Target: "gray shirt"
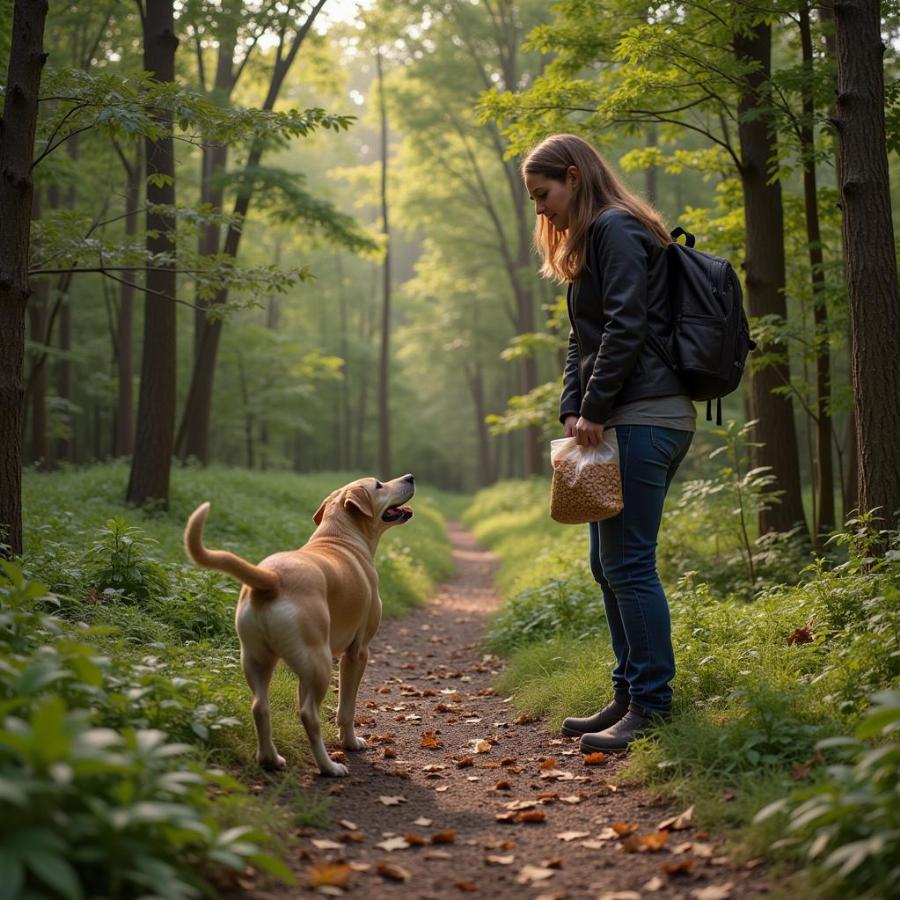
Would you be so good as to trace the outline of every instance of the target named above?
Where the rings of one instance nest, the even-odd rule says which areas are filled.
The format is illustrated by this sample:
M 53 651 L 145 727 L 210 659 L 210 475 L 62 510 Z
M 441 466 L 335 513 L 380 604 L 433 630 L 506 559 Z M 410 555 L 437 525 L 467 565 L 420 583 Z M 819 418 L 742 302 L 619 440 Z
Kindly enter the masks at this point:
M 620 425 L 650 425 L 692 432 L 696 430 L 696 410 L 693 403 L 687 395 L 670 395 L 639 399 L 623 404 L 613 409 L 603 427 L 610 428 Z

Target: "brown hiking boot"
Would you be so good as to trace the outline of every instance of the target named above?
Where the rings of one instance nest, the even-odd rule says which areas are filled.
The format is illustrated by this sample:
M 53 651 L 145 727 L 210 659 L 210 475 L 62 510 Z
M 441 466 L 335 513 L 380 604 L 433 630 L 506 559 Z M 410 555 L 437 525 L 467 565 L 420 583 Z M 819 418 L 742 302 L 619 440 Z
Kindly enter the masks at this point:
M 583 734 L 580 743 L 581 752 L 586 754 L 601 751 L 619 751 L 626 750 L 632 741 L 647 734 L 671 717 L 667 714 L 651 714 L 632 705 L 628 709 L 625 715 L 609 728 L 596 732 Z

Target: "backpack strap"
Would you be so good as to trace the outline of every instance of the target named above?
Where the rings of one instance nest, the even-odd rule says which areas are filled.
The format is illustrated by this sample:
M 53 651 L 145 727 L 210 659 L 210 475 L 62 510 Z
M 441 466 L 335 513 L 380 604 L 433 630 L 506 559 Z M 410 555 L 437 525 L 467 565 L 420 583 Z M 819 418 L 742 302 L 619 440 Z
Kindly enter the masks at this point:
M 690 248 L 693 248 L 695 244 L 695 236 L 683 228 L 679 226 L 670 232 L 670 236 L 676 243 L 679 237 L 684 236 L 685 238 L 685 245 Z
M 716 423 L 719 427 L 722 425 L 722 407 L 721 398 L 717 398 Z M 711 400 L 707 400 L 706 421 L 712 421 L 712 405 Z

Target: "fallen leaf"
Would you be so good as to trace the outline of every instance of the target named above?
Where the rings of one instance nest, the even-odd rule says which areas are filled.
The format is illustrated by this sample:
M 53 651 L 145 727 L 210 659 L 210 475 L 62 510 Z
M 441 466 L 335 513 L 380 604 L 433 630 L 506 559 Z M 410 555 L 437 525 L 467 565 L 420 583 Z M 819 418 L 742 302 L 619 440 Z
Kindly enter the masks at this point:
M 510 756 L 506 756 L 501 758 L 499 762 L 500 766 L 508 766 L 516 764 L 516 758 Z
M 338 823 L 340 826 L 349 831 L 354 831 L 358 829 L 357 825 L 351 821 L 346 819 L 341 819 Z
M 465 768 L 474 766 L 474 756 L 467 756 L 465 757 L 455 759 L 457 768 Z
M 458 882 L 454 884 L 460 891 L 465 892 L 477 892 L 478 890 L 477 885 L 471 882 Z
M 635 832 L 639 827 L 637 823 L 615 822 L 611 826 L 612 830 L 618 835 L 622 837 L 629 835 Z
M 484 860 L 486 865 L 509 865 L 514 862 L 515 856 L 513 855 L 504 856 L 498 855 L 487 855 Z
M 495 790 L 502 791 L 507 791 L 512 789 L 512 785 L 510 781 L 506 780 L 496 782 L 495 786 Z
M 393 837 L 375 845 L 387 851 L 392 852 L 398 850 L 408 849 L 410 845 L 403 837 Z
M 355 832 L 342 832 L 337 835 L 338 840 L 344 843 L 361 843 L 366 841 L 365 835 Z
M 585 765 L 594 766 L 603 764 L 606 760 L 606 754 L 600 751 L 599 751 L 584 755 L 583 761 Z
M 388 759 L 396 758 L 397 754 L 396 750 L 391 747 L 383 747 L 383 758 Z
M 471 742 L 473 745 L 473 749 L 475 753 L 484 753 L 489 752 L 491 748 L 491 744 L 489 741 L 482 739 L 476 739 Z
M 656 852 L 662 849 L 665 845 L 669 836 L 668 832 L 664 831 L 658 831 L 643 836 L 639 838 L 640 843 L 645 849 L 651 852 Z
M 420 744 L 420 749 L 430 749 L 434 750 L 443 748 L 443 743 L 436 735 L 433 731 L 427 731 L 423 733 Z
M 520 812 L 515 816 L 515 821 L 534 824 L 544 822 L 546 818 L 546 813 L 542 810 L 528 810 L 526 811 Z
M 563 862 L 561 858 L 550 858 L 552 859 L 543 860 L 539 865 L 544 868 L 557 870 L 562 868 Z
M 395 796 L 389 796 L 383 795 L 379 797 L 380 802 L 387 806 L 399 805 L 408 801 L 406 797 L 401 795 Z
M 555 874 L 554 870 L 537 866 L 525 865 L 520 871 L 516 878 L 516 882 L 520 884 L 528 884 L 543 881 L 551 877 Z
M 439 772 L 447 769 L 447 766 L 442 764 L 429 764 L 423 767 L 422 766 L 422 771 L 428 774 Z
M 376 870 L 381 876 L 390 880 L 401 882 L 405 882 L 410 880 L 411 876 L 410 872 L 398 865 L 391 863 L 382 862 L 377 865 Z
M 411 846 L 423 846 L 427 844 L 427 840 L 419 835 L 412 833 L 402 835 L 402 838 Z
M 601 894 L 598 900 L 641 900 L 641 895 L 635 891 L 629 891 L 624 891 L 606 892 Z
M 449 789 L 449 785 L 443 785 L 441 786 L 437 786 L 435 789 L 436 792 L 445 792 Z
M 688 858 L 677 862 L 665 863 L 661 866 L 663 870 L 669 877 L 690 874 L 695 864 L 695 860 Z
M 674 831 L 685 830 L 691 827 L 691 823 L 695 806 L 691 805 L 679 815 L 663 820 L 657 827 L 659 831 Z
M 440 844 L 455 843 L 455 830 L 449 829 L 444 831 L 433 834 L 430 839 L 432 844 Z
M 599 850 L 607 848 L 607 844 L 605 841 L 597 840 L 591 840 L 583 842 L 578 846 L 580 846 L 586 849 L 595 850 Z
M 647 881 L 642 887 L 643 890 L 649 892 L 657 892 L 663 889 L 666 883 L 659 876 L 655 876 Z
M 811 643 L 813 640 L 813 635 L 809 626 L 798 628 L 788 637 L 788 645 Z
M 526 809 L 532 809 L 538 806 L 537 801 L 527 800 L 514 800 L 504 804 L 505 809 L 518 811 Z
M 341 844 L 331 840 L 321 839 L 314 839 L 310 842 L 318 849 L 323 850 L 334 850 L 343 849 Z
M 578 804 L 582 802 L 584 798 L 579 795 L 567 795 L 559 798 L 560 802 L 572 805 Z
M 430 827 L 432 823 L 432 820 L 424 817 L 420 817 L 412 824 L 422 827 Z
M 313 889 L 326 886 L 330 886 L 342 888 L 348 887 L 352 876 L 352 870 L 348 864 L 316 863 L 309 868 L 307 885 Z
M 537 721 L 537 717 L 532 715 L 524 714 L 519 716 L 515 721 L 514 719 L 514 724 L 519 725 L 523 725 L 532 723 Z
M 567 842 L 588 836 L 590 832 L 578 831 L 568 831 L 555 835 L 561 840 Z
M 553 769 L 557 769 L 557 760 L 551 757 L 546 759 L 541 762 L 539 768 L 542 770 Z
M 734 886 L 732 882 L 727 882 L 721 885 L 711 885 L 691 891 L 691 897 L 695 900 L 727 900 L 731 897 L 731 893 Z

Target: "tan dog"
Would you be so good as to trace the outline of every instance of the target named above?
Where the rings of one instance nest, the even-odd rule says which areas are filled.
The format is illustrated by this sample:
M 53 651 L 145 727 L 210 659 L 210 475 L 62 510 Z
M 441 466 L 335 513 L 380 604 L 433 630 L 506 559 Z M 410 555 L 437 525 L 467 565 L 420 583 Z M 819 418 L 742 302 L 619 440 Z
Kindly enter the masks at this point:
M 265 767 L 281 769 L 287 765 L 272 742 L 268 690 L 276 662 L 281 657 L 299 678 L 299 710 L 317 764 L 323 775 L 346 776 L 349 769 L 329 758 L 321 736 L 320 708 L 330 682 L 333 657 L 340 657 L 339 701 L 337 715 L 341 744 L 347 750 L 364 750 L 367 744 L 353 732 L 357 692 L 367 663 L 368 645 L 379 627 L 382 607 L 373 553 L 387 528 L 410 520 L 413 511 L 403 506 L 416 493 L 412 474 L 383 483 L 374 478 L 359 479 L 331 493 L 312 517 L 317 527 L 306 545 L 296 550 L 274 553 L 255 565 L 230 552 L 206 550 L 201 535 L 210 504 L 204 502 L 189 518 L 185 532 L 185 548 L 190 559 L 201 567 L 221 570 L 243 582 L 235 615 L 243 670 L 253 695 L 252 710 L 258 738 L 258 762 Z

